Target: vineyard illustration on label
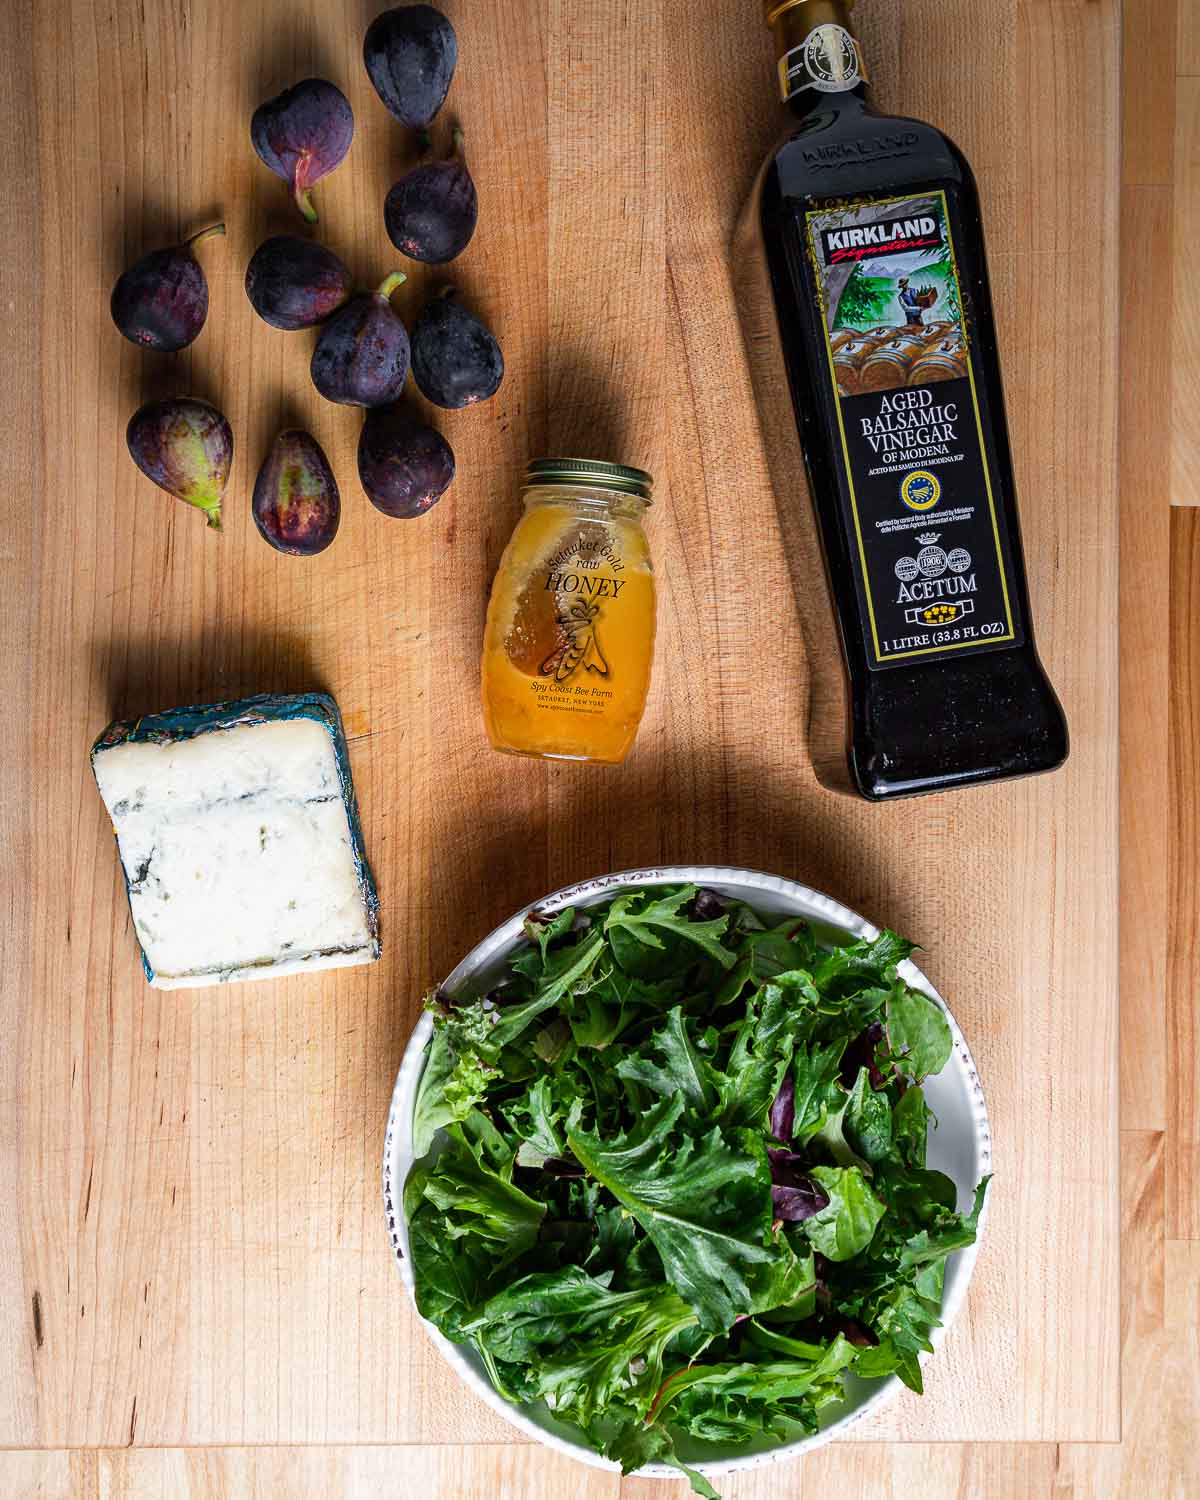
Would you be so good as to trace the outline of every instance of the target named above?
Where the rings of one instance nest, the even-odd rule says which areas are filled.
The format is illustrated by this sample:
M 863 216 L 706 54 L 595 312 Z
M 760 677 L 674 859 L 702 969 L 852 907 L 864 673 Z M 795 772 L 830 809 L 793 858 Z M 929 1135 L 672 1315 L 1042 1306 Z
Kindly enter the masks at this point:
M 541 665 L 541 674 L 553 677 L 557 683 L 566 683 L 580 668 L 608 678 L 609 667 L 597 640 L 595 626 L 601 612 L 599 604 L 574 603 L 565 613 L 559 612 L 556 623 L 561 642 L 556 649 Z
M 957 277 L 941 196 L 928 195 L 809 213 L 809 244 L 826 321 L 829 352 L 838 393 L 843 397 L 893 390 L 966 377 L 967 355 Z

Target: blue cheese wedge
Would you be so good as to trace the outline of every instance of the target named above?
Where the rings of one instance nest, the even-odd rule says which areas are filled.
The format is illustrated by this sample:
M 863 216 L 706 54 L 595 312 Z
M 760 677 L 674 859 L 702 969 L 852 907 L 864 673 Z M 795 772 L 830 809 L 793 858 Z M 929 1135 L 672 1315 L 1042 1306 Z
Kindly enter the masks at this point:
M 109 728 L 92 751 L 96 780 L 115 830 L 135 927 L 149 981 L 162 989 L 203 985 L 366 963 L 379 957 L 376 893 L 366 865 L 337 709 L 323 694 L 292 698 L 265 698 L 179 711 Z

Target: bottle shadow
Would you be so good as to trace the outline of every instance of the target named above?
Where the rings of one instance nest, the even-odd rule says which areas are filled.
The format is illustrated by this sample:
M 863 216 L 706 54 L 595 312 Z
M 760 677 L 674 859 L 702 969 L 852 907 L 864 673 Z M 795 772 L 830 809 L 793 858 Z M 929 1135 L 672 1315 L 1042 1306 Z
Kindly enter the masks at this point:
M 705 865 L 752 869 L 789 878 L 826 894 L 871 921 L 917 936 L 917 903 L 904 882 L 889 875 L 882 861 L 866 859 L 851 835 L 858 804 L 829 796 L 764 758 L 737 766 L 737 811 L 733 810 L 728 773 L 716 763 L 702 768 L 685 752 L 637 755 L 623 768 L 586 767 L 493 756 L 497 795 L 486 809 L 432 807 L 431 846 L 448 854 L 436 860 L 422 906 L 429 926 L 420 943 L 425 968 L 409 993 L 395 992 L 377 1057 L 368 1063 L 379 1089 L 389 1088 L 422 1007 L 422 1001 L 487 934 L 523 907 L 578 882 L 621 871 L 659 871 L 672 866 Z M 880 823 L 896 824 L 895 808 L 880 808 Z M 412 974 L 415 955 L 409 951 L 400 962 Z M 653 809 L 652 814 L 630 819 L 629 809 Z M 542 779 L 531 799 L 529 777 Z
M 838 644 L 839 631 L 826 578 L 826 567 L 797 431 L 787 371 L 777 331 L 773 295 L 758 236 L 758 189 L 750 198 L 735 232 L 731 262 L 731 292 L 737 309 L 746 358 L 753 386 L 762 445 L 771 481 L 793 595 L 800 623 L 808 666 L 807 742 L 810 757 L 823 784 L 841 791 L 851 791 L 845 735 L 848 711 L 846 679 Z
M 620 391 L 614 388 L 611 369 L 581 347 L 557 345 L 547 383 L 547 445 L 553 456 L 596 459 L 639 465 L 644 455 L 628 452 L 632 427 L 630 410 Z

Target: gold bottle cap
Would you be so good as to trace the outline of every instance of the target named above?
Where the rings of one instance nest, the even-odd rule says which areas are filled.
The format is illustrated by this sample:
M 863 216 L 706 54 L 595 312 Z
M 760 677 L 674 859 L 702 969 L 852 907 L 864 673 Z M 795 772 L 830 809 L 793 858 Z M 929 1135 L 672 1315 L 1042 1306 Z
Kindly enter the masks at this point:
M 786 11 L 810 3 L 812 0 L 765 0 L 765 14 L 767 26 L 772 26 L 777 18 Z M 847 15 L 854 9 L 855 0 L 840 0 L 841 7 Z
M 528 464 L 526 486 L 569 484 L 609 489 L 625 494 L 634 495 L 650 503 L 653 480 L 649 473 L 638 468 L 595 460 L 564 458 L 550 458 L 532 461 Z

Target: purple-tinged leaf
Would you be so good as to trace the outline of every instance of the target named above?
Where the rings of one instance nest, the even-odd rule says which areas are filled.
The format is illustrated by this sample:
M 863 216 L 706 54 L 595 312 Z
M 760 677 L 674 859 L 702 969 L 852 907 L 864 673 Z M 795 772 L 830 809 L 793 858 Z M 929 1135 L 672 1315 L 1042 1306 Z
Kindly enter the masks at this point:
M 698 922 L 713 921 L 725 915 L 728 903 L 725 899 L 715 892 L 706 888 L 699 888 L 688 910 L 689 919 Z
M 769 1154 L 772 1177 L 772 1202 L 775 1218 L 790 1222 L 801 1222 L 811 1218 L 829 1205 L 829 1196 L 819 1184 L 800 1170 L 803 1158 L 793 1153 L 770 1149 Z
M 868 1067 L 871 1087 L 877 1091 L 885 1086 L 885 1079 L 876 1063 L 876 1049 L 884 1038 L 884 1028 L 882 1022 L 873 1022 L 850 1043 L 842 1057 L 841 1068 L 841 1079 L 847 1089 L 852 1088 L 861 1068 Z
M 781 1087 L 771 1108 L 769 1121 L 771 1134 L 778 1140 L 786 1144 L 791 1142 L 794 1124 L 795 1084 L 790 1068 L 785 1076 Z

